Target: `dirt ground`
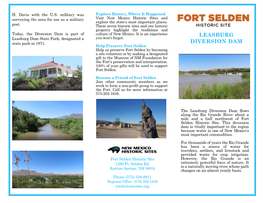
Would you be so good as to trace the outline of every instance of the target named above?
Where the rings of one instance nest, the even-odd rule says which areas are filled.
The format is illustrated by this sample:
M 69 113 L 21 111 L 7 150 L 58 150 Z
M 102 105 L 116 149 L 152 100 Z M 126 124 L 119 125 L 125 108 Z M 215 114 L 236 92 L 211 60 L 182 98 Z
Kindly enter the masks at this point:
M 97 128 L 96 133 L 96 138 L 138 138 L 138 137 L 141 133 L 140 128 L 133 127 L 131 128 Z M 166 128 L 165 130 L 161 129 L 158 130 L 158 127 L 157 130 L 157 131 L 159 138 L 166 138 Z

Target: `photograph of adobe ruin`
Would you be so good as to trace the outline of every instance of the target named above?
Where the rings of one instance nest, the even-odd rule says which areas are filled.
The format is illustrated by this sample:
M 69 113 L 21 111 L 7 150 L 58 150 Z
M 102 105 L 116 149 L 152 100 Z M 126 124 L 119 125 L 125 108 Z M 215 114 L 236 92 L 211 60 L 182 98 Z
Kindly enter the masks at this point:
M 37 91 L 42 90 L 61 91 L 69 90 L 71 91 L 82 90 L 82 56 L 12 56 L 12 90 L 15 91 Z
M 97 99 L 96 112 L 96 138 L 161 138 L 166 138 L 166 99 L 101 99 Z

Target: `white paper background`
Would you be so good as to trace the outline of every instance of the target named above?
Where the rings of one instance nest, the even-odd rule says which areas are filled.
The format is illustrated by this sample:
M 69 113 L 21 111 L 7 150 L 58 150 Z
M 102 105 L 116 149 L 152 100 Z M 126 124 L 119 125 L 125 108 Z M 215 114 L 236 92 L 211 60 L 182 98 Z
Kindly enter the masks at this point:
M 176 24 L 176 29 L 172 30 L 171 24 L 169 24 L 169 38 L 173 37 L 171 33 L 175 33 L 176 39 L 171 39 L 170 43 L 166 45 L 162 40 L 153 42 L 144 38 L 141 42 L 138 40 L 133 41 L 138 43 L 142 43 L 154 48 L 167 46 L 169 49 L 169 70 L 157 70 L 152 75 L 158 75 L 158 80 L 169 79 L 169 92 L 158 95 L 158 98 L 163 98 L 167 99 L 167 138 L 163 140 L 146 140 L 140 140 L 140 145 L 149 145 L 153 148 L 158 150 L 155 163 L 159 171 L 164 171 L 163 166 L 170 166 L 165 173 L 157 173 L 158 180 L 165 180 L 154 187 L 152 185 L 149 193 L 178 194 L 187 192 L 192 193 L 203 193 L 203 191 L 214 193 L 217 188 L 219 193 L 253 193 L 247 190 L 252 183 L 253 179 L 251 172 L 243 175 L 243 180 L 230 173 L 230 177 L 213 175 L 207 182 L 207 173 L 204 178 L 186 174 L 178 173 L 178 177 L 174 172 L 178 167 L 179 152 L 170 153 L 167 146 L 173 146 L 175 151 L 180 150 L 179 146 L 174 145 L 180 138 L 180 128 L 174 133 L 171 127 L 175 123 L 179 123 L 179 116 L 172 116 L 180 113 L 180 108 L 184 107 L 215 108 L 213 103 L 198 101 L 193 105 L 193 101 L 181 101 L 177 99 L 178 91 L 178 77 L 176 77 L 178 70 L 178 54 L 185 53 L 227 53 L 247 53 L 251 54 L 251 71 L 254 69 L 253 64 L 253 39 L 251 35 L 253 28 L 253 23 L 250 28 L 235 27 L 234 34 L 242 32 L 241 38 L 246 39 L 246 42 L 240 47 L 234 48 L 236 45 L 213 46 L 199 45 L 191 46 L 190 44 L 186 46 L 187 42 L 183 41 L 180 37 L 188 38 L 184 32 L 181 37 L 179 33 L 175 31 L 179 29 L 179 24 Z M 54 49 L 50 49 L 48 53 L 43 49 L 26 50 L 17 48 L 12 54 L 14 56 L 20 56 L 24 53 L 29 56 L 36 55 L 46 55 L 50 56 L 55 55 L 83 55 L 83 71 L 84 79 L 82 92 L 72 92 L 70 97 L 76 100 L 84 100 L 84 142 L 55 142 L 49 141 L 43 142 L 23 142 L 23 149 L 32 150 L 84 150 L 84 190 L 74 190 L 74 193 L 89 193 L 93 194 L 102 192 L 97 190 L 108 191 L 107 193 L 114 194 L 113 187 L 109 185 L 104 186 L 99 184 L 88 185 L 87 182 L 94 182 L 96 173 L 103 175 L 103 169 L 110 156 L 106 158 L 99 154 L 92 156 L 94 149 L 90 147 L 89 142 L 96 143 L 95 145 L 100 147 L 97 151 L 102 151 L 113 145 L 139 145 L 138 140 L 124 139 L 126 140 L 96 140 L 95 135 L 95 128 L 92 128 L 96 117 L 96 109 L 88 107 L 96 105 L 95 95 L 92 99 L 88 94 L 96 93 L 91 91 L 95 81 L 95 75 L 104 76 L 95 72 L 94 55 L 89 50 L 90 47 L 93 52 L 96 42 L 88 41 L 80 45 L 85 49 L 85 52 L 76 44 L 77 49 L 73 49 L 71 42 L 70 45 L 71 50 L 61 44 L 59 48 Z M 7 4 L 1 3 L 1 10 L 2 26 L 6 32 L 0 34 L 5 45 L 2 48 L 2 57 L 5 79 L 3 76 L 3 93 L 6 102 L 2 101 L 5 112 L 3 118 L 4 137 L 3 148 L 5 164 L 1 165 L 6 178 L 7 176 L 7 132 L 7 85 L 8 49 L 7 34 L 8 22 L 7 24 L 8 9 Z M 258 174 L 257 197 L 155 197 L 118 197 L 118 201 L 133 201 L 138 200 L 143 201 L 168 199 L 180 201 L 241 201 L 247 201 L 258 202 L 261 188 L 260 178 L 262 178 L 259 168 L 257 168 Z M 12 95 L 12 100 L 70 100 L 66 92 L 37 92 L 32 95 L 20 92 Z M 52 201 L 56 201 L 62 198 L 67 201 L 85 201 L 99 199 L 102 201 L 116 200 L 117 197 L 31 197 L 9 197 L 8 202 L 23 201 L 21 202 L 45 201 L 52 198 Z M 260 55 L 262 55 L 262 50 L 260 46 L 260 34 L 262 34 L 260 26 L 262 19 L 260 12 L 257 12 L 257 36 L 257 75 L 260 75 L 262 62 Z M 242 101 L 224 101 L 220 100 L 220 105 L 233 105 L 236 109 L 241 108 L 245 105 L 249 108 L 253 109 L 253 99 Z M 178 9 L 182 13 L 186 13 L 182 7 L 171 7 L 167 8 L 154 7 L 151 11 L 169 10 L 169 23 L 173 23 L 170 17 L 173 13 L 175 17 Z M 133 95 L 129 95 L 121 94 L 120 98 L 157 98 L 149 94 L 145 96 L 139 94 Z M 257 102 L 258 128 L 260 127 L 259 118 L 260 111 L 262 112 L 260 105 L 261 98 L 260 91 L 257 92 Z M 8 180 L 3 178 L 5 180 L 1 185 L 6 198 L 7 195 Z M 12 143 L 12 150 L 21 150 L 19 143 Z M 238 7 L 239 11 L 243 13 L 254 12 L 246 8 L 242 11 L 242 8 Z M 219 2 L 222 3 L 253 3 L 255 2 L 233 1 L 231 2 Z M 61 188 L 55 191 L 51 190 L 47 193 L 60 193 L 64 192 Z M 260 129 L 258 129 L 257 143 L 262 143 L 260 136 Z M 89 123 L 91 130 L 87 134 L 85 123 Z M 223 9 L 218 9 L 217 13 L 227 12 L 228 7 Z M 143 8 L 133 7 L 131 11 L 142 11 Z M 202 7 L 197 9 L 193 8 L 195 13 L 201 13 Z M 260 2 L 256 2 L 258 11 L 262 8 Z M 261 82 L 258 77 L 257 89 L 260 90 Z M 237 13 L 236 9 L 230 8 L 230 13 Z M 191 3 L 212 3 L 211 1 L 207 2 L 204 1 L 200 2 L 188 2 Z M 128 7 L 117 7 L 123 12 Z M 259 158 L 256 166 L 261 167 L 261 162 Z M 126 70 L 123 74 L 128 75 L 133 73 Z M 188 33 L 193 36 L 197 36 L 198 30 L 194 35 L 192 31 Z M 140 191 L 132 190 L 132 193 L 140 194 Z M 89 31 L 89 28 L 84 28 L 86 35 Z M 187 7 L 187 13 L 191 13 L 191 9 Z M 90 168 L 91 163 L 95 163 L 94 168 Z M 65 1 L 61 1 L 57 3 L 70 3 Z M 35 2 L 20 2 L 23 3 L 37 3 Z M 183 3 L 178 1 L 169 3 Z M 203 13 L 207 13 L 206 6 Z M 213 6 L 208 13 L 212 13 Z M 121 75 L 122 71 L 118 71 L 118 75 Z M 251 98 L 253 98 L 253 91 L 251 91 Z M 72 193 L 69 189 L 66 194 Z M 109 7 L 104 9 L 112 11 Z M 230 181 L 234 186 L 225 181 Z M 176 47 L 171 49 L 174 43 Z M 26 194 L 32 191 L 26 190 Z M 92 18 L 95 16 L 90 12 Z M 259 144 L 257 149 L 261 150 Z M 260 151 L 258 151 L 258 158 L 260 155 Z M 91 31 L 90 36 L 94 36 Z M 201 46 L 205 46 L 201 51 Z M 172 95 L 172 90 L 176 91 Z M 85 10 L 84 5 L 81 9 Z M 100 179 L 105 180 L 103 176 Z M 149 1 L 147 3 L 155 3 Z M 103 7 L 98 7 L 102 10 Z M 125 191 L 124 194 L 129 193 Z

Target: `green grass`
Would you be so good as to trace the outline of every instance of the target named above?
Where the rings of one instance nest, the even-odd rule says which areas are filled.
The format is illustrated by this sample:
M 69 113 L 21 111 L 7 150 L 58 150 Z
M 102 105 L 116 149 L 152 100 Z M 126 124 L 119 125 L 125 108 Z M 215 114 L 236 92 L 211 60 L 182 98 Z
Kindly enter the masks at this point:
M 244 82 L 233 85 L 229 85 L 228 83 L 224 83 L 220 84 L 213 83 L 212 87 L 211 87 L 205 83 L 203 83 L 199 89 L 197 88 L 195 93 L 192 88 L 191 83 L 189 87 L 184 90 L 183 99 L 249 99 L 250 97 L 250 80 L 244 80 Z M 245 76 L 246 78 L 249 76 Z

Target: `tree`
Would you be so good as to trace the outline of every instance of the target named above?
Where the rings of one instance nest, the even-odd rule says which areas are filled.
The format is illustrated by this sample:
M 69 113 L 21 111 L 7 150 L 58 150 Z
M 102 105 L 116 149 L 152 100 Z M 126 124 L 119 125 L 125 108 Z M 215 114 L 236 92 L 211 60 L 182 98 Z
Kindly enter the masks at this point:
M 218 75 L 218 72 L 216 71 L 211 71 L 210 75 Z
M 121 119 L 117 118 L 116 119 L 114 122 L 114 124 L 116 127 L 120 125 L 120 120 Z
M 82 82 L 82 64 L 80 67 L 78 64 L 77 69 L 77 76 L 80 82 Z
M 13 81 L 24 80 L 22 81 L 28 80 L 28 78 L 29 70 L 25 70 L 23 71 L 19 70 L 19 71 L 14 73 L 13 76 L 15 76 L 15 78 L 13 78 Z
M 35 70 L 31 70 L 31 74 L 33 75 L 31 75 L 32 79 L 37 79 L 38 77 L 38 70 L 34 69 Z
M 16 160 L 15 164 L 14 162 L 11 163 L 14 164 L 17 166 L 17 186 L 19 187 L 18 175 L 18 171 L 19 167 L 18 161 L 20 161 L 20 160 L 17 154 L 14 154 Z
M 78 64 L 77 68 L 79 72 L 82 72 L 82 64 L 80 67 Z
M 32 158 L 30 154 L 26 151 L 21 151 L 25 153 L 24 154 L 26 158 L 26 159 L 23 161 L 27 163 L 28 173 L 28 179 L 30 182 L 30 178 L 29 167 L 29 160 L 33 159 Z

